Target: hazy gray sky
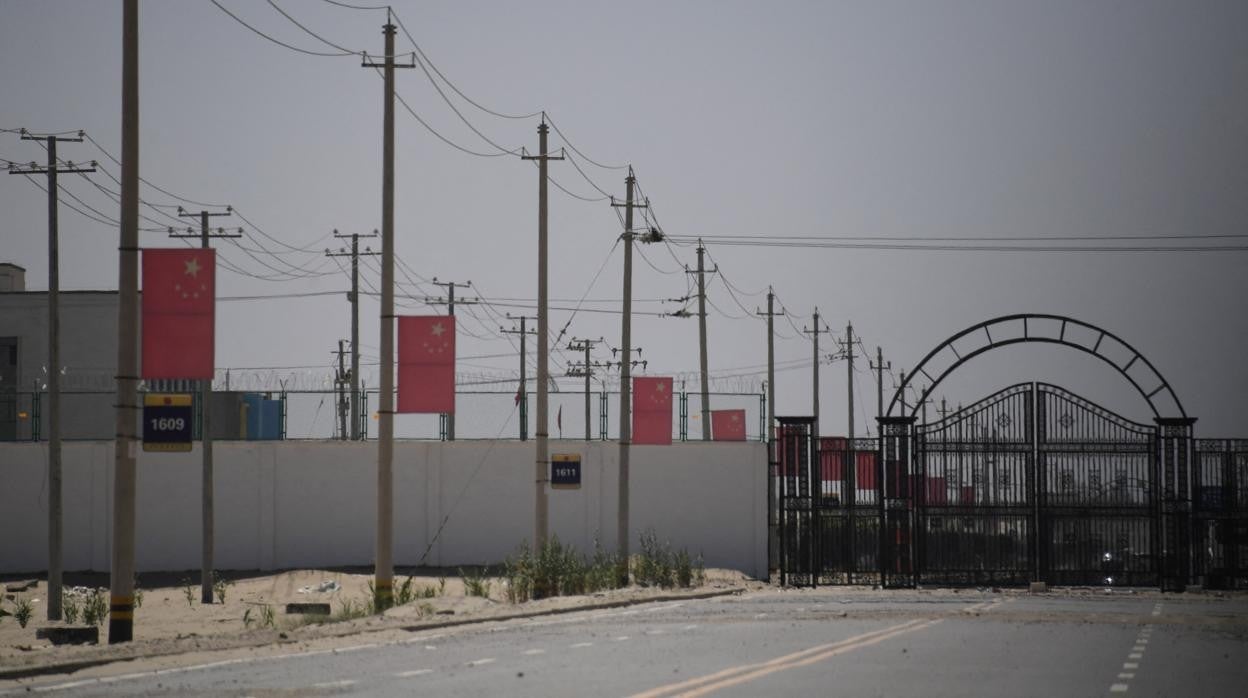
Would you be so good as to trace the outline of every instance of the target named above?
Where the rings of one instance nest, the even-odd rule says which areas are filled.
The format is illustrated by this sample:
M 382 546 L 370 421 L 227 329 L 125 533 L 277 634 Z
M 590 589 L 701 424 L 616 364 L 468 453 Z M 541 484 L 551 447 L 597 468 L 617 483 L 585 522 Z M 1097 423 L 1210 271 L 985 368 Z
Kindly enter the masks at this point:
M 663 229 L 671 235 L 995 237 L 1248 234 L 1248 4 L 1241 2 L 910 2 L 906 3 L 566 2 L 453 2 L 396 3 L 395 11 L 430 59 L 463 92 L 489 109 L 519 115 L 545 110 L 578 149 L 601 164 L 631 163 Z M 268 281 L 220 270 L 221 297 L 343 291 L 348 278 L 321 254 L 330 231 L 367 232 L 380 225 L 381 81 L 356 58 L 304 56 L 250 32 L 207 0 L 141 3 L 141 176 L 196 202 L 231 203 L 251 222 L 298 253 L 244 226 L 254 257 L 223 241 L 220 259 L 251 274 L 304 275 L 289 264 L 329 275 Z M 1018 312 L 1066 314 L 1105 328 L 1133 344 L 1170 380 L 1203 436 L 1245 435 L 1247 253 L 1014 253 L 736 247 L 708 245 L 746 311 L 763 307 L 770 283 L 798 328 L 816 306 L 838 334 L 850 319 L 872 353 L 879 344 L 896 369 L 911 366 L 942 339 L 983 319 Z M 476 158 L 447 146 L 401 108 L 397 116 L 397 251 L 420 277 L 475 281 L 478 295 L 528 305 L 536 294 L 537 173 L 511 155 Z M 0 129 L 84 130 L 115 156 L 119 153 L 121 2 L 0 1 Z M 326 366 L 241 372 L 326 375 L 336 340 L 349 336 L 349 307 L 341 295 L 233 301 L 218 304 L 217 365 L 231 368 Z M 620 224 L 607 202 L 582 202 L 551 188 L 551 295 L 562 308 L 590 298 L 565 335 L 619 339 L 619 316 L 589 309 L 617 309 L 621 283 Z M 967 403 L 1016 381 L 1049 380 L 1140 419 L 1150 417 L 1144 403 L 1113 370 L 1071 349 L 1035 346 L 997 350 L 967 364 L 937 392 Z M 681 306 L 653 300 L 686 296 L 692 246 L 647 246 L 635 264 L 635 339 L 657 375 L 697 371 L 697 320 L 654 316 Z M 22 177 L 6 175 L 0 186 L 0 259 L 25 266 L 31 289 L 46 288 L 46 205 L 43 193 Z M 709 284 L 712 372 L 761 382 L 766 334 L 716 279 Z M 63 288 L 113 288 L 116 283 L 116 227 L 61 210 Z M 381 53 L 384 12 L 351 10 L 312 0 L 275 0 L 276 5 L 320 36 L 350 49 Z M 460 356 L 505 355 L 466 361 L 461 370 L 505 375 L 517 368 L 511 343 L 496 334 L 501 306 L 463 308 Z M 499 152 L 463 125 L 419 70 L 399 70 L 398 92 L 436 132 L 471 151 Z M 779 320 L 779 414 L 810 412 L 809 341 Z M 467 119 L 502 148 L 537 150 L 537 118 L 501 119 L 480 111 L 442 87 Z M 263 2 L 219 1 L 264 33 L 309 51 L 332 51 Z M 845 429 L 845 364 L 823 367 L 823 433 Z M 64 186 L 113 219 L 118 204 L 76 175 Z M 567 161 L 550 164 L 556 181 L 585 198 L 601 196 Z M 43 161 L 40 147 L 3 132 L 0 158 Z M 598 186 L 622 198 L 624 173 L 576 160 Z M 362 351 L 376 361 L 377 303 L 363 304 Z M 86 143 L 63 145 L 61 157 L 119 168 Z M 875 408 L 872 376 L 861 372 L 859 422 Z M 142 197 L 155 205 L 180 202 L 147 187 Z M 144 246 L 181 244 L 145 231 Z M 551 311 L 551 328 L 563 328 L 570 312 Z M 145 228 L 169 223 L 147 208 Z M 375 287 L 379 274 L 370 258 L 364 277 Z M 102 172 L 90 180 L 116 190 Z

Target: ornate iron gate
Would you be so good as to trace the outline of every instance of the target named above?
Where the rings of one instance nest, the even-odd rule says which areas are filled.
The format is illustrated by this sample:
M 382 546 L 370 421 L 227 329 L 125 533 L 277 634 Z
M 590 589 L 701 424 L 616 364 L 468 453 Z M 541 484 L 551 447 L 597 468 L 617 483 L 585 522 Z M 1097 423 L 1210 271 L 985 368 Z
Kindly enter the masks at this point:
M 1201 439 L 1196 442 L 1193 481 L 1194 497 L 1193 553 L 1195 574 L 1201 578 L 1205 587 L 1213 589 L 1248 589 L 1248 439 Z
M 916 425 L 909 416 L 882 418 L 880 440 L 813 439 L 810 418 L 781 418 L 774 467 L 778 561 L 782 584 L 878 583 L 887 588 L 920 585 L 1021 585 L 1034 580 L 1056 585 L 1158 586 L 1175 591 L 1186 587 L 1191 570 L 1209 586 L 1248 586 L 1248 441 L 1200 441 L 1192 450 L 1190 419 L 1158 419 L 1155 426 L 1131 421 L 1061 388 L 1039 382 L 1014 385 L 934 422 Z M 1192 452 L 1197 466 L 1188 469 Z

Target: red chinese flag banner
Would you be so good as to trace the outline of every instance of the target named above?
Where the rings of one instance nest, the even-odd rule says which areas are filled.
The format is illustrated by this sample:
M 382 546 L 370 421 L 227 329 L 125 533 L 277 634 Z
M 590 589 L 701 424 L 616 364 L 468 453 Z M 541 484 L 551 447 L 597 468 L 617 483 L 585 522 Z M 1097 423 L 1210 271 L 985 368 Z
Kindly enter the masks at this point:
M 215 255 L 212 249 L 146 249 L 142 251 L 141 342 L 141 373 L 143 379 L 212 379 L 214 370 L 215 274 Z
M 669 377 L 634 377 L 633 384 L 632 443 L 642 445 L 670 445 L 672 440 L 672 397 L 673 379 Z
M 399 359 L 397 413 L 455 413 L 455 320 L 453 316 L 403 316 L 398 318 L 398 351 Z
M 733 409 L 731 410 L 711 410 L 712 438 L 715 441 L 746 441 L 746 411 L 742 409 Z

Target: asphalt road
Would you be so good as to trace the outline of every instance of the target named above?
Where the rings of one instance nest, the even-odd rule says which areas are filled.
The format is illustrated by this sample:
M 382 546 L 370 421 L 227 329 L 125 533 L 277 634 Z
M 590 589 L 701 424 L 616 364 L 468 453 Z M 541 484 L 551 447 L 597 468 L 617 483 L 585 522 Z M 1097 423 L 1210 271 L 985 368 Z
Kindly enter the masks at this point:
M 337 695 L 552 696 L 900 696 L 1248 696 L 1248 597 L 1154 594 L 1027 595 L 986 592 L 871 592 L 830 588 L 811 591 L 774 590 L 742 596 L 547 617 L 421 633 L 391 644 L 368 644 L 368 635 L 332 651 L 239 659 L 144 673 L 115 668 L 95 677 L 48 679 L 1 691 L 97 696 L 200 695 L 245 696 Z

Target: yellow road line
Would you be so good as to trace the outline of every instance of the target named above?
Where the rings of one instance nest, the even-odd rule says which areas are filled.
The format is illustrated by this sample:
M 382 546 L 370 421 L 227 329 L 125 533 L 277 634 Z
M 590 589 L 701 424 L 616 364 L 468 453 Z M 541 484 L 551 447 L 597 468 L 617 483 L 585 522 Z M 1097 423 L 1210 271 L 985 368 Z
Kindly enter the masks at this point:
M 773 659 L 762 663 L 747 664 L 729 668 L 708 675 L 658 687 L 632 696 L 631 698 L 656 698 L 689 688 L 693 688 L 703 684 L 726 679 L 735 675 L 760 670 L 798 660 L 813 654 L 856 647 L 860 643 L 891 633 L 907 630 L 921 624 L 923 620 L 913 620 L 900 624 L 854 636 L 837 642 L 823 644 Z
M 810 665 L 850 651 L 882 642 L 888 639 L 920 630 L 942 622 L 938 619 L 912 626 L 898 629 L 892 632 L 869 638 L 853 644 L 831 649 L 822 653 L 785 663 L 763 668 L 744 674 L 731 677 L 697 689 L 679 694 L 678 698 L 696 698 L 726 688 L 742 684 L 775 673 Z

